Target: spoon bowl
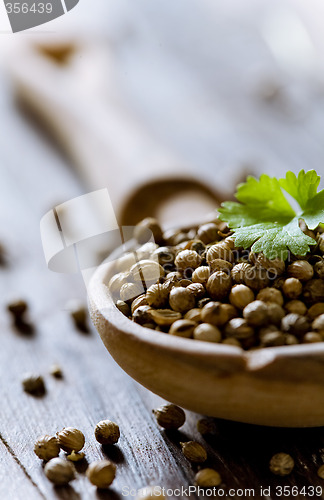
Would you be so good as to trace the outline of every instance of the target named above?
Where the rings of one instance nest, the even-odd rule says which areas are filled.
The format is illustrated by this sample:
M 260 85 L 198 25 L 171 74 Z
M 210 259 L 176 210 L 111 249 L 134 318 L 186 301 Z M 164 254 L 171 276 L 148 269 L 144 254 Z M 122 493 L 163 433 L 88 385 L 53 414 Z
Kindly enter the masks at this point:
M 111 295 L 108 291 L 107 284 L 115 272 L 114 259 L 123 254 L 121 248 L 98 268 L 91 279 L 88 290 L 90 314 L 93 322 L 109 352 L 122 369 L 143 386 L 167 400 L 189 410 L 214 417 L 253 424 L 286 427 L 311 427 L 324 425 L 324 343 L 276 347 L 245 351 L 235 346 L 200 341 L 173 336 L 144 327 L 131 321 L 118 310 Z

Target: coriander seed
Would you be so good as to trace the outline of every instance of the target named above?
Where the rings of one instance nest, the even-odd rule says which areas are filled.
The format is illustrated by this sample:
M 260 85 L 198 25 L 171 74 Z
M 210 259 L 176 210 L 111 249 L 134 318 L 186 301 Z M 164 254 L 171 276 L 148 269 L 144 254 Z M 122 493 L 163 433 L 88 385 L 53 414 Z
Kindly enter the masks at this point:
M 306 343 L 312 343 L 323 342 L 323 338 L 322 337 L 319 333 L 315 332 L 307 332 L 303 337 L 303 342 Z
M 193 338 L 196 340 L 204 341 L 213 342 L 219 343 L 221 341 L 222 337 L 220 330 L 217 327 L 207 323 L 202 323 L 194 328 L 193 334 Z
M 318 262 L 314 265 L 314 270 L 317 278 L 324 279 L 324 261 L 322 258 L 322 260 Z
M 28 305 L 26 301 L 22 299 L 16 299 L 18 300 L 14 300 L 7 305 L 7 309 L 12 316 L 16 319 L 21 320 L 28 308 Z
M 274 332 L 270 332 L 263 335 L 261 341 L 261 346 L 263 347 L 267 347 L 280 346 L 285 345 L 285 340 L 286 342 L 285 336 L 284 334 L 278 331 Z
M 150 306 L 146 305 L 145 306 L 141 306 L 136 309 L 133 314 L 133 321 L 138 324 L 143 325 L 151 322 L 151 313 L 152 309 Z
M 115 478 L 116 474 L 116 467 L 111 461 L 107 460 L 97 460 L 99 461 L 92 462 L 89 466 L 86 471 L 86 475 L 90 482 L 95 486 L 100 489 L 107 489 L 113 482 Z
M 260 300 L 267 303 L 267 302 L 271 302 L 276 303 L 281 306 L 283 305 L 284 301 L 281 291 L 277 289 L 268 287 L 263 289 L 259 292 L 257 296 L 257 300 Z
M 94 431 L 96 440 L 101 444 L 105 445 L 109 445 L 116 444 L 120 437 L 120 433 L 119 426 L 115 423 L 109 420 L 101 420 L 96 426 Z
M 318 477 L 321 477 L 319 478 L 324 479 L 324 465 L 322 465 L 318 468 L 317 473 Z
M 33 374 L 26 374 L 23 379 L 22 382 L 23 387 L 24 391 L 32 395 L 37 396 L 42 396 L 45 394 L 46 390 L 44 380 L 42 376 L 41 375 Z
M 249 325 L 248 324 L 246 320 L 242 318 L 232 318 L 227 324 L 225 328 L 225 335 L 228 337 L 233 337 L 239 339 L 244 339 L 248 338 L 253 337 L 254 333 L 254 329 Z
M 136 298 L 132 301 L 131 308 L 131 313 L 134 314 L 135 310 L 139 307 L 141 306 L 148 305 L 148 303 L 146 299 L 146 294 L 142 294 Z
M 197 325 L 197 323 L 189 320 L 183 319 L 184 320 L 179 320 L 173 323 L 170 328 L 169 333 L 171 335 L 186 338 L 192 338 L 194 330 Z
M 235 346 L 236 347 L 242 348 L 242 346 L 241 342 L 237 339 L 233 337 L 229 337 L 222 340 L 222 344 Z
M 196 473 L 194 483 L 195 481 L 196 486 L 203 488 L 213 488 L 218 486 L 222 483 L 222 479 L 220 475 L 216 470 L 209 468 L 204 468 Z
M 213 272 L 218 271 L 223 271 L 229 274 L 233 266 L 231 262 L 221 259 L 216 259 L 211 262 L 210 267 Z
M 225 299 L 228 295 L 231 289 L 231 277 L 227 274 L 222 271 L 216 271 L 209 278 L 207 283 L 206 288 L 211 298 L 215 300 L 220 300 Z
M 220 239 L 219 234 L 218 235 L 219 230 L 216 224 L 214 223 L 207 223 L 202 225 L 198 228 L 197 235 L 198 239 L 202 241 L 204 244 L 208 244 Z
M 131 301 L 143 293 L 143 288 L 140 284 L 130 283 L 126 283 L 121 286 L 120 291 L 120 299 L 125 302 L 127 302 Z
M 295 345 L 299 343 L 297 337 L 291 334 L 285 334 L 285 344 L 288 345 Z
M 75 469 L 72 463 L 63 459 L 59 458 L 52 458 L 45 466 L 44 471 L 46 476 L 50 481 L 56 485 L 61 486 L 67 485 L 70 482 L 76 478 Z
M 164 276 L 165 272 L 162 266 L 157 262 L 149 259 L 145 259 L 140 261 L 131 267 L 130 273 L 135 283 L 140 284 L 146 284 L 147 287 L 154 283 L 158 282 L 159 278 Z
M 206 323 L 209 323 L 215 326 L 223 326 L 231 319 L 237 316 L 237 312 L 234 306 L 230 304 L 222 304 L 221 302 L 217 302 L 211 301 L 202 308 L 201 313 L 201 320 Z
M 269 323 L 276 325 L 279 325 L 282 319 L 285 315 L 285 311 L 284 310 L 279 304 L 272 302 L 268 303 L 267 304 L 267 311 Z
M 78 452 L 72 451 L 71 454 L 67 455 L 67 460 L 68 460 L 72 462 L 78 462 L 83 460 L 85 456 L 85 453 L 82 452 Z
M 123 314 L 127 317 L 129 317 L 131 315 L 131 311 L 129 305 L 125 302 L 121 300 L 118 300 L 116 304 L 116 306 L 122 314 Z
M 149 217 L 144 219 L 135 226 L 134 231 L 134 237 L 139 244 L 143 244 L 147 242 L 152 239 L 159 245 L 163 240 L 163 235 L 161 227 L 157 220 L 153 218 Z
M 149 305 L 156 308 L 161 308 L 167 303 L 169 294 L 169 290 L 162 284 L 153 284 L 148 289 L 146 293 L 146 300 Z
M 198 308 L 195 308 L 190 310 L 185 314 L 184 319 L 187 320 L 194 321 L 192 322 L 199 323 L 201 320 L 201 312 L 202 310 Z
M 324 300 L 324 280 L 318 279 L 311 279 L 305 284 L 303 297 L 307 304 L 308 303 L 323 302 Z
M 324 334 L 324 314 L 322 314 L 316 318 L 312 323 L 312 329 L 322 334 Z
M 296 260 L 289 265 L 287 269 L 288 275 L 301 281 L 307 281 L 313 277 L 314 273 L 313 266 L 308 262 L 304 260 Z
M 288 454 L 284 453 L 278 453 L 273 456 L 270 461 L 269 466 L 271 472 L 276 475 L 283 476 L 289 475 L 292 471 L 294 467 L 294 461 L 292 457 Z
M 83 447 L 85 443 L 85 438 L 83 433 L 79 430 L 75 428 L 71 427 L 64 428 L 56 434 L 60 448 L 67 452 L 77 451 L 76 452 L 80 451 Z
M 172 325 L 175 321 L 180 320 L 182 317 L 181 313 L 168 309 L 158 309 L 156 310 L 152 309 L 148 312 L 151 318 L 157 325 L 162 326 L 168 326 Z
M 302 285 L 300 281 L 296 278 L 292 277 L 285 280 L 282 286 L 282 289 L 285 296 L 290 299 L 297 299 L 300 295 L 302 291 Z
M 287 315 L 282 319 L 281 324 L 281 330 L 286 333 L 292 334 L 298 337 L 302 336 L 309 331 L 310 325 L 306 317 L 296 314 L 291 313 Z
M 244 284 L 249 287 L 254 291 L 258 291 L 266 287 L 268 287 L 270 280 L 267 270 L 261 267 L 252 266 L 245 270 L 244 277 Z
M 254 301 L 254 294 L 252 290 L 248 287 L 246 285 L 240 284 L 236 284 L 238 285 L 234 285 L 229 296 L 229 299 L 231 304 L 239 309 L 243 309 L 250 303 Z
M 192 282 L 195 283 L 200 283 L 204 285 L 206 285 L 211 273 L 209 266 L 201 266 L 197 268 L 196 268 L 192 274 Z
M 311 321 L 315 320 L 314 319 L 322 314 L 324 314 L 324 303 L 322 302 L 318 302 L 310 307 L 308 311 L 308 316 Z
M 171 290 L 169 297 L 169 302 L 170 306 L 174 311 L 184 313 L 190 309 L 194 308 L 195 304 L 195 295 L 185 288 L 180 287 L 176 287 Z
M 306 315 L 307 311 L 307 308 L 303 301 L 297 300 L 291 300 L 285 304 L 285 309 L 287 312 L 288 313 L 293 313 L 301 315 Z
M 169 430 L 175 430 L 181 427 L 185 422 L 186 417 L 185 416 L 185 412 L 179 407 L 173 404 L 166 404 L 154 410 L 153 409 L 153 413 L 156 418 L 158 425 L 163 428 Z
M 200 443 L 193 441 L 189 441 L 187 442 L 180 442 L 181 447 L 184 455 L 190 462 L 195 463 L 202 463 L 206 461 L 207 459 L 207 453 L 205 449 Z
M 175 257 L 175 253 L 172 247 L 168 246 L 169 247 L 165 246 L 163 247 L 159 247 L 153 252 L 152 257 L 153 260 L 158 260 L 159 264 L 163 267 L 165 271 L 169 268 L 172 268 Z
M 234 262 L 234 255 L 232 251 L 234 247 L 233 241 L 229 239 L 226 239 L 221 241 L 221 242 L 211 246 L 207 251 L 206 257 L 207 261 L 211 268 L 213 267 L 213 263 L 216 259 L 220 259 L 228 261 L 232 263 Z
M 195 269 L 199 267 L 201 263 L 202 259 L 200 255 L 196 252 L 193 250 L 184 250 L 179 253 L 178 254 L 175 259 L 175 264 L 177 268 L 183 270 L 183 271 L 187 269 Z
M 236 284 L 244 284 L 245 280 L 245 275 L 246 271 L 252 268 L 251 264 L 244 262 L 242 262 L 237 264 L 232 268 L 231 272 L 231 276 L 233 280 Z
M 263 253 L 259 253 L 259 254 L 253 256 L 253 261 L 255 266 L 257 267 L 261 267 L 265 269 L 270 273 L 271 273 L 276 277 L 281 276 L 285 271 L 285 262 L 282 260 L 278 258 L 274 259 L 270 259 L 266 257 Z
M 35 453 L 41 460 L 48 461 L 58 456 L 60 451 L 60 447 L 57 439 L 55 436 L 45 435 L 38 438 L 35 443 L 34 448 Z
M 248 324 L 254 327 L 259 327 L 265 325 L 268 321 L 268 308 L 266 304 L 259 300 L 251 302 L 245 307 L 243 311 L 243 315 L 244 319 L 248 322 Z
M 197 301 L 204 297 L 206 291 L 203 285 L 199 283 L 191 283 L 186 287 L 187 289 L 188 290 L 193 293 Z
M 120 291 L 122 286 L 128 282 L 129 277 L 129 273 L 122 272 L 124 273 L 119 273 L 114 275 L 110 280 L 108 285 L 109 291 L 113 296 L 114 297 L 120 297 Z

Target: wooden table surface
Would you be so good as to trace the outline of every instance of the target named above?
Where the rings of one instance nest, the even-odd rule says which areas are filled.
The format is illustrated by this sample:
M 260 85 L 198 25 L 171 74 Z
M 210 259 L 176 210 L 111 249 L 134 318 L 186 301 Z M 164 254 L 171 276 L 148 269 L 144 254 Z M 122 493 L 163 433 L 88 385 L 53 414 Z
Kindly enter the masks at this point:
M 124 487 L 138 488 L 156 484 L 169 488 L 182 488 L 192 484 L 196 469 L 183 458 L 179 445 L 180 441 L 196 439 L 208 449 L 208 466 L 214 467 L 221 473 L 225 492 L 233 498 L 248 498 L 253 494 L 239 489 L 253 488 L 255 498 L 277 498 L 275 486 L 298 486 L 299 493 L 293 496 L 292 489 L 286 497 L 311 498 L 310 490 L 303 495 L 303 486 L 324 486 L 324 481 L 317 477 L 317 469 L 324 461 L 324 429 L 275 429 L 215 420 L 215 432 L 203 438 L 196 430 L 196 423 L 200 416 L 189 412 L 181 432 L 170 434 L 158 428 L 151 411 L 161 401 L 129 378 L 111 358 L 93 329 L 87 334 L 76 331 L 65 308 L 68 299 L 79 298 L 86 302 L 86 291 L 80 275 L 61 275 L 50 272 L 45 265 L 39 234 L 39 219 L 55 205 L 86 192 L 66 162 L 16 108 L 6 83 L 1 76 L 0 108 L 4 125 L 0 140 L 0 240 L 7 250 L 7 263 L 0 268 L 1 303 L 0 310 L 0 498 L 6 500 L 68 499 L 73 500 L 98 499 L 121 500 Z M 323 169 L 323 97 L 317 95 L 317 82 L 310 90 L 312 104 L 318 99 L 318 105 L 305 121 L 287 119 L 273 107 L 263 115 L 258 107 L 252 112 L 245 99 L 239 102 L 233 98 L 224 78 L 217 81 L 220 103 L 226 103 L 226 124 L 222 123 L 223 140 L 215 144 L 206 131 L 205 138 L 195 148 L 193 140 L 189 151 L 184 139 L 194 133 L 190 122 L 182 136 L 179 122 L 164 130 L 163 138 L 200 168 L 199 161 L 212 167 L 219 156 L 223 184 L 226 168 L 249 158 L 254 146 L 257 158 L 266 158 L 267 171 L 279 170 L 287 162 L 295 169 L 313 167 Z M 44 433 L 53 434 L 65 426 L 76 426 L 85 433 L 86 462 L 78 465 L 78 477 L 69 487 L 55 488 L 45 477 L 42 464 L 33 451 L 34 440 Z M 99 491 L 89 483 L 84 474 L 86 463 L 106 456 L 117 464 L 117 477 L 111 488 L 105 492 Z M 15 295 L 25 298 L 30 306 L 30 320 L 36 329 L 28 335 L 14 329 L 5 305 Z M 122 437 L 117 446 L 103 449 L 94 439 L 94 427 L 98 421 L 107 417 L 119 423 Z M 273 453 L 289 452 L 297 462 L 293 473 L 287 478 L 274 477 L 268 470 L 268 463 Z M 36 372 L 44 376 L 48 393 L 42 398 L 36 398 L 23 392 L 21 382 L 24 372 Z M 63 380 L 54 379 L 49 373 L 52 363 L 61 364 L 64 374 Z M 202 54 L 198 44 L 196 53 L 192 55 L 197 79 Z M 174 55 L 183 61 L 184 47 L 173 42 Z M 150 116 L 145 109 L 149 124 L 161 125 L 153 108 Z M 139 103 L 142 89 L 134 84 L 133 100 Z M 270 497 L 260 494 L 260 488 L 272 486 Z M 210 96 L 213 81 L 211 77 L 206 97 Z M 250 125 L 240 134 L 242 124 L 246 122 Z M 229 147 L 231 137 L 236 140 L 235 147 Z M 148 8 L 147 20 L 154 15 Z M 127 49 L 121 59 L 127 60 Z

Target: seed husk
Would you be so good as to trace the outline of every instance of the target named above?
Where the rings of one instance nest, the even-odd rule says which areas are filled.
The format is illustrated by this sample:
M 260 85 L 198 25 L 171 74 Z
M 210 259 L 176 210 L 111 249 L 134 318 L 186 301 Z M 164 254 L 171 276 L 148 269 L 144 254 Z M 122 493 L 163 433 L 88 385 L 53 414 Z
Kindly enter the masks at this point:
M 85 456 L 85 453 L 82 452 L 78 452 L 72 451 L 71 454 L 67 455 L 67 460 L 68 460 L 72 462 L 78 462 L 83 460 Z
M 107 460 L 97 460 L 99 461 L 92 462 L 87 469 L 86 475 L 90 482 L 95 486 L 100 489 L 106 489 L 110 487 L 114 480 L 116 475 L 116 467 L 111 461 Z
M 149 313 L 150 316 L 157 325 L 162 326 L 168 326 L 172 325 L 175 321 L 180 320 L 182 316 L 180 312 L 177 312 L 170 309 L 159 309 L 157 310 L 151 309 Z
M 180 442 L 181 447 L 184 455 L 190 462 L 195 463 L 202 463 L 206 461 L 207 459 L 207 453 L 205 449 L 200 443 L 193 441 L 189 441 L 187 442 Z
M 42 376 L 37 374 L 26 374 L 23 379 L 22 382 L 23 387 L 24 391 L 32 395 L 37 396 L 42 396 L 45 394 L 46 390 L 45 384 L 44 380 Z
M 119 426 L 115 423 L 109 420 L 102 420 L 96 425 L 95 430 L 95 437 L 97 441 L 101 444 L 108 445 L 116 444 L 120 437 L 120 433 Z
M 157 421 L 158 425 L 168 430 L 175 430 L 181 427 L 185 422 L 186 417 L 184 411 L 179 407 L 173 404 L 166 404 L 152 411 Z
M 196 322 L 184 319 L 183 320 L 179 320 L 173 323 L 170 328 L 169 333 L 171 335 L 172 335 L 185 338 L 191 338 L 193 335 L 194 329 L 196 328 L 197 324 Z
M 70 482 L 76 477 L 75 470 L 73 464 L 70 462 L 60 458 L 52 458 L 45 466 L 44 471 L 46 476 L 50 481 L 56 485 L 61 486 L 67 485 Z

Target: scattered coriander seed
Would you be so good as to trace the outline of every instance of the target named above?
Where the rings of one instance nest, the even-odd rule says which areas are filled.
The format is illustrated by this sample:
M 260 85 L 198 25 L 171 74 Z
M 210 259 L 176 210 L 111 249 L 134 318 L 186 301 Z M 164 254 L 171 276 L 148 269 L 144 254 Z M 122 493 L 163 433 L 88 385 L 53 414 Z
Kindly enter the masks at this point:
M 127 317 L 129 317 L 131 315 L 131 311 L 129 305 L 125 302 L 121 300 L 118 300 L 116 304 L 116 306 L 122 314 L 123 314 Z
M 193 338 L 196 340 L 204 341 L 213 342 L 219 343 L 221 341 L 222 337 L 220 330 L 217 327 L 207 323 L 203 323 L 197 326 L 196 326 L 193 332 Z
M 204 468 L 196 473 L 194 483 L 195 481 L 196 486 L 204 488 L 213 488 L 218 486 L 222 483 L 222 479 L 220 475 L 216 470 L 209 468 Z
M 50 370 L 50 374 L 54 377 L 58 379 L 62 379 L 63 377 L 63 373 L 61 367 L 57 364 L 53 364 Z
M 206 418 L 202 418 L 197 421 L 197 429 L 200 434 L 205 435 L 214 433 L 216 429 L 215 424 L 212 420 Z
M 321 477 L 319 478 L 324 479 L 324 465 L 322 465 L 318 468 L 317 473 L 318 477 Z
M 61 449 L 67 452 L 77 451 L 76 452 L 80 451 L 83 447 L 85 443 L 85 438 L 83 433 L 79 430 L 75 428 L 71 427 L 67 427 L 56 433 L 57 438 Z
M 38 438 L 35 443 L 34 448 L 35 453 L 41 460 L 48 461 L 58 456 L 60 451 L 60 447 L 57 439 L 55 436 L 45 435 Z
M 113 463 L 108 460 L 97 460 L 99 461 L 92 462 L 89 466 L 86 471 L 86 475 L 90 482 L 95 486 L 100 489 L 107 489 L 111 485 L 115 478 L 116 472 L 116 467 Z
M 243 311 L 243 315 L 244 319 L 248 322 L 248 324 L 255 327 L 259 327 L 265 325 L 268 321 L 269 316 L 268 315 L 268 309 L 267 305 L 263 302 L 259 300 L 254 300 L 256 301 L 251 302 L 245 307 Z
M 195 296 L 190 291 L 185 288 L 181 287 L 174 287 L 171 291 L 169 297 L 169 302 L 170 306 L 174 311 L 184 313 L 190 309 L 194 308 L 195 304 Z
M 209 266 L 201 266 L 197 268 L 196 268 L 192 274 L 192 279 L 193 283 L 200 283 L 204 285 L 206 285 L 211 273 Z
M 292 471 L 294 467 L 294 461 L 292 457 L 288 454 L 284 453 L 278 453 L 273 456 L 270 461 L 269 466 L 271 472 L 276 475 L 283 476 L 289 475 Z
M 308 332 L 304 335 L 303 340 L 303 342 L 306 343 L 312 343 L 323 342 L 323 338 L 322 337 L 319 333 L 315 332 Z
M 148 500 L 152 498 L 161 498 L 166 499 L 168 498 L 165 492 L 164 493 L 164 489 L 159 486 L 148 486 L 150 487 L 145 487 L 139 490 L 137 495 L 136 500 Z
M 53 483 L 60 486 L 66 485 L 73 480 L 76 476 L 74 467 L 72 463 L 63 459 L 59 458 L 52 458 L 45 466 L 44 471 L 47 478 Z
M 71 461 L 72 462 L 78 462 L 83 460 L 85 456 L 86 455 L 82 452 L 75 452 L 74 450 L 70 453 L 72 454 L 67 455 L 67 460 Z
M 120 437 L 120 433 L 119 426 L 115 423 L 109 420 L 101 420 L 96 426 L 94 431 L 96 440 L 101 444 L 108 445 L 116 444 Z
M 281 328 L 283 332 L 287 333 L 292 334 L 298 337 L 302 336 L 309 331 L 310 325 L 306 317 L 305 316 L 301 316 L 297 314 L 288 314 L 282 319 L 281 324 Z
M 7 309 L 14 318 L 15 319 L 21 319 L 24 315 L 28 309 L 28 305 L 26 301 L 22 299 L 17 299 L 12 301 L 7 305 Z
M 24 391 L 30 394 L 37 396 L 41 396 L 45 394 L 46 390 L 46 389 L 43 377 L 41 375 L 33 374 L 26 374 L 23 379 L 22 382 L 23 387 Z
M 243 309 L 250 303 L 254 301 L 254 294 L 252 290 L 248 287 L 245 285 L 241 284 L 237 284 L 232 287 L 230 295 L 229 294 L 229 299 L 231 304 L 239 309 Z
M 159 245 L 163 240 L 163 235 L 161 227 L 157 220 L 153 218 L 149 217 L 143 220 L 136 225 L 134 231 L 134 237 L 139 244 L 143 244 L 147 242 L 152 239 Z
M 207 453 L 205 449 L 200 443 L 193 441 L 189 441 L 187 442 L 180 442 L 181 447 L 184 455 L 190 462 L 197 463 L 202 463 L 206 461 L 207 459 Z
M 307 311 L 307 308 L 303 301 L 297 300 L 292 300 L 285 303 L 285 311 L 286 309 L 287 313 L 293 313 L 301 315 L 306 315 Z
M 201 263 L 202 259 L 200 255 L 196 252 L 193 250 L 184 250 L 179 253 L 178 254 L 175 259 L 175 264 L 178 269 L 184 270 L 189 268 L 193 270 L 199 267 Z
M 264 302 L 271 302 L 276 303 L 281 306 L 283 306 L 284 300 L 281 291 L 277 289 L 269 287 L 263 289 L 259 292 L 257 296 L 257 300 L 260 300 Z
M 154 410 L 153 409 L 153 413 L 156 418 L 158 425 L 166 429 L 171 430 L 175 430 L 181 427 L 185 422 L 185 412 L 179 407 L 173 404 L 166 404 Z
M 179 320 L 173 323 L 170 328 L 169 333 L 171 335 L 172 335 L 185 338 L 192 338 L 194 330 L 197 325 L 194 321 L 183 319 L 184 320 Z
M 149 313 L 150 316 L 157 325 L 162 326 L 168 326 L 172 325 L 175 321 L 180 320 L 182 317 L 180 312 L 177 312 L 170 309 L 156 309 L 158 310 L 151 309 Z
M 313 266 L 308 262 L 304 260 L 296 260 L 289 265 L 287 269 L 288 275 L 301 281 L 307 281 L 313 277 L 314 273 Z
M 220 300 L 225 299 L 228 295 L 231 289 L 231 277 L 227 274 L 222 271 L 216 271 L 210 276 L 207 282 L 206 288 L 211 298 L 215 300 Z
M 77 300 L 72 300 L 66 306 L 70 313 L 70 315 L 74 323 L 76 328 L 82 331 L 87 331 L 88 328 L 87 323 L 87 309 L 83 303 Z

